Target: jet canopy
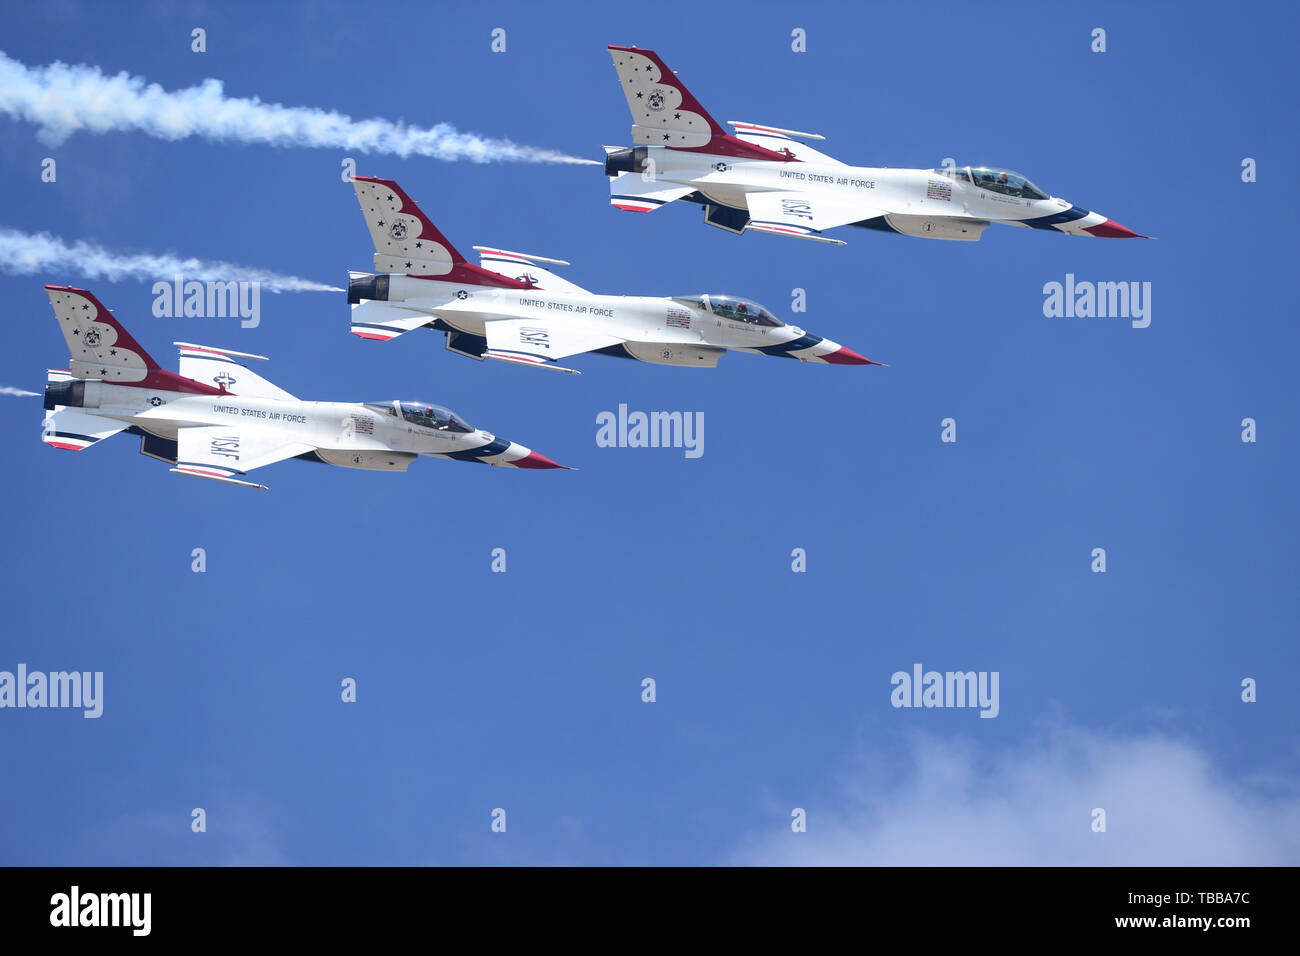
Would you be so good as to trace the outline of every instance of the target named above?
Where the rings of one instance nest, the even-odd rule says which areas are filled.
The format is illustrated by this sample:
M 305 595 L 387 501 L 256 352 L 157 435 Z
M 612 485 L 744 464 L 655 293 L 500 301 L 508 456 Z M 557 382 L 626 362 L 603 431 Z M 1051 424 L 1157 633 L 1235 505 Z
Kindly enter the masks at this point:
M 674 300 L 701 310 L 722 319 L 763 327 L 775 327 L 784 326 L 783 322 L 763 306 L 752 301 L 725 295 L 676 296 Z
M 1025 177 L 1015 172 L 997 167 L 984 166 L 974 167 L 966 166 L 951 168 L 936 168 L 934 172 L 958 181 L 970 183 L 993 192 L 1014 197 L 1035 200 L 1051 198 Z
M 455 413 L 444 407 L 421 402 L 406 402 L 395 401 L 388 403 L 367 403 L 367 407 L 381 413 L 400 418 L 411 424 L 436 430 L 466 433 L 473 431 L 472 427 Z

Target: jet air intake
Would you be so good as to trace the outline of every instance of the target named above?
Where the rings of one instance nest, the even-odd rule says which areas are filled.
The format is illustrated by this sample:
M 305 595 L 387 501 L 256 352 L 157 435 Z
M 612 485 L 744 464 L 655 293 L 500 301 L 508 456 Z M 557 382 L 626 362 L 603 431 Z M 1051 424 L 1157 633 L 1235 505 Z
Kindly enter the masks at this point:
M 359 304 L 364 300 L 388 301 L 389 297 L 389 287 L 390 277 L 384 274 L 353 277 L 350 281 L 348 289 L 348 303 L 354 305 Z

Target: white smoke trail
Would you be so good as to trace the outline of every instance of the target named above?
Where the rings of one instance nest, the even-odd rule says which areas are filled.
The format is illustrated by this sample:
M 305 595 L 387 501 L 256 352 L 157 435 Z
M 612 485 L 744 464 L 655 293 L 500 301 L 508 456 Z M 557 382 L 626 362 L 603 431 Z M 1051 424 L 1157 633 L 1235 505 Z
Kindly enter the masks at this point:
M 0 113 L 38 125 L 42 141 L 56 146 L 77 131 L 99 133 L 135 130 L 170 141 L 193 137 L 283 146 L 323 147 L 405 156 L 416 155 L 448 160 L 538 162 L 599 165 L 591 160 L 458 131 L 444 122 L 426 130 L 378 118 L 358 121 L 340 113 L 307 107 L 288 107 L 255 99 L 225 97 L 221 80 L 206 79 L 198 85 L 170 92 L 124 72 L 109 77 L 96 67 L 56 63 L 43 67 L 29 67 L 0 53 Z
M 22 397 L 39 397 L 39 393 L 25 390 L 8 386 L 0 386 L 0 395 Z
M 0 271 L 15 275 L 42 273 L 71 273 L 92 279 L 162 281 L 171 281 L 173 276 L 182 275 L 192 279 L 258 282 L 266 292 L 344 291 L 337 287 L 301 278 L 219 261 L 208 261 L 169 254 L 117 254 L 93 243 L 79 240 L 70 244 L 47 233 L 29 234 L 0 226 Z

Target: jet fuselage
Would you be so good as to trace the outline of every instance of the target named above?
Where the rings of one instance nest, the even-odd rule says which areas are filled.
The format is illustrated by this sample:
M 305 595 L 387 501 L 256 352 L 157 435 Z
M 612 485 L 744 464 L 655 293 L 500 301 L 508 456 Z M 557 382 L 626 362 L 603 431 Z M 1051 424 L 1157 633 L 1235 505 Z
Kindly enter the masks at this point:
M 827 339 L 808 334 L 802 327 L 782 323 L 759 305 L 728 296 L 651 297 L 553 291 L 537 288 L 521 290 L 485 287 L 400 274 L 388 275 L 387 302 L 436 317 L 455 330 L 479 337 L 486 336 L 488 323 L 504 318 L 539 321 L 536 330 L 520 327 L 521 344 L 544 342 L 547 332 L 540 323 L 573 317 L 602 327 L 621 340 L 631 356 L 646 361 L 675 364 L 675 359 L 684 361 L 692 350 L 737 350 L 835 362 L 834 355 L 845 364 L 866 364 L 856 354 Z M 743 303 L 750 309 L 747 318 L 739 318 L 734 304 Z
M 188 426 L 252 424 L 283 433 L 285 438 L 309 444 L 328 451 L 397 451 L 417 455 L 440 456 L 477 448 L 493 443 L 496 436 L 480 429 L 462 431 L 412 423 L 401 416 L 401 407 L 392 403 L 360 403 L 293 401 L 246 397 L 235 394 L 198 395 L 118 385 L 103 382 L 77 380 L 50 386 L 59 390 L 47 392 L 49 404 L 79 408 L 93 415 L 132 426 L 160 438 L 175 440 L 180 429 Z
M 995 169 L 988 187 L 977 184 L 979 173 L 988 167 L 925 169 L 853 166 L 810 158 L 800 161 L 776 162 L 649 146 L 634 149 L 646 180 L 692 187 L 711 203 L 749 213 L 749 194 L 765 192 L 796 192 L 824 202 L 841 203 L 846 207 L 869 206 L 875 214 L 847 224 L 929 238 L 977 240 L 988 223 L 1047 229 L 1074 235 L 1129 237 L 1136 235 L 1122 225 L 1058 197 L 1027 198 L 996 178 L 1007 170 Z M 783 214 L 794 223 L 805 218 L 811 227 L 815 221 L 811 209 L 801 210 L 798 196 L 783 200 Z

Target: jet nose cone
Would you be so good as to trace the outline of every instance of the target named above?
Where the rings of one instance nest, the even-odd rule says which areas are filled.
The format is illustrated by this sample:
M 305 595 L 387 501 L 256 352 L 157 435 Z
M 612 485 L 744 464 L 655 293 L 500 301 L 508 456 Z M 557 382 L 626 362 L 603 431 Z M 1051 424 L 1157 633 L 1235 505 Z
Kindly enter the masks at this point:
M 1149 238 L 1131 230 L 1127 227 L 1107 218 L 1103 223 L 1093 226 L 1085 227 L 1085 231 L 1094 236 L 1108 238 Z
M 821 356 L 821 361 L 832 364 L 853 365 L 878 365 L 882 364 L 868 359 L 856 352 L 846 347 L 840 346 L 837 351 Z
M 512 463 L 515 467 L 533 469 L 558 469 L 573 470 L 566 466 L 559 464 L 535 451 L 530 450 L 527 456 Z

